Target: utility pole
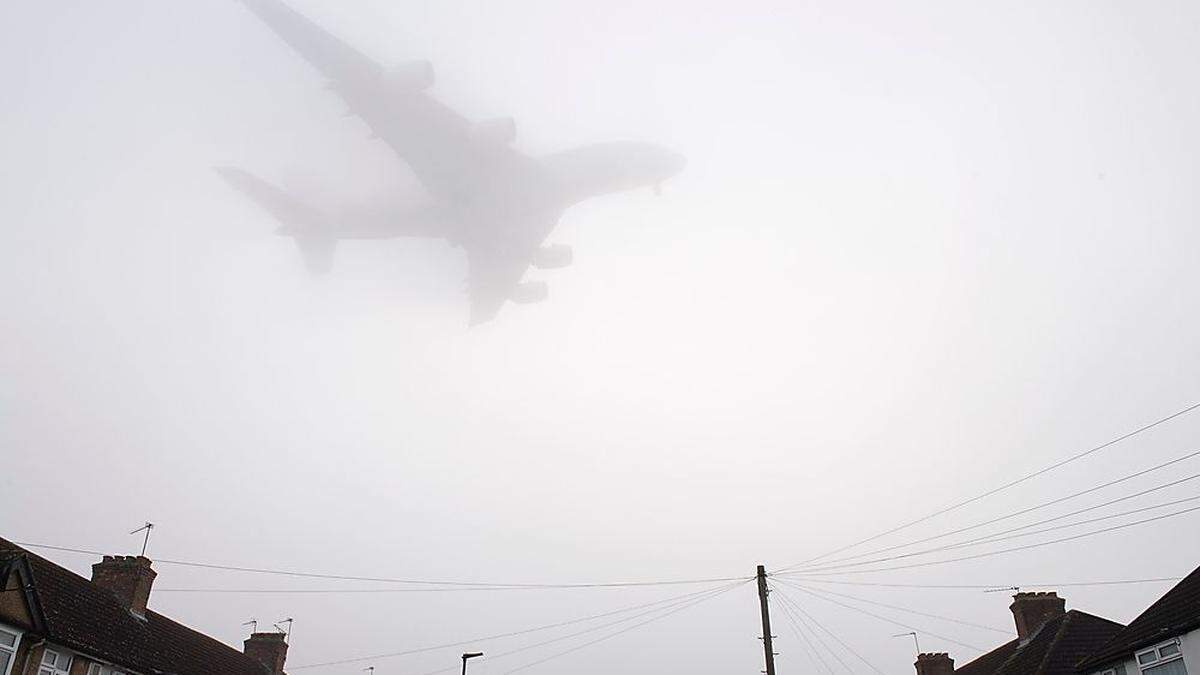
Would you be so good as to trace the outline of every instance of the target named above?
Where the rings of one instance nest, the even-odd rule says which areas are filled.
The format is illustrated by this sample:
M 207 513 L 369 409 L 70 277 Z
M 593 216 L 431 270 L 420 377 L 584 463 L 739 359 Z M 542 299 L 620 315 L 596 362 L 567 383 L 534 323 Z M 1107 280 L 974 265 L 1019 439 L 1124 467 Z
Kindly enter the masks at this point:
M 775 675 L 774 656 L 768 604 L 768 592 L 765 567 L 759 564 L 756 572 L 763 634 L 762 638 L 764 650 L 766 675 Z

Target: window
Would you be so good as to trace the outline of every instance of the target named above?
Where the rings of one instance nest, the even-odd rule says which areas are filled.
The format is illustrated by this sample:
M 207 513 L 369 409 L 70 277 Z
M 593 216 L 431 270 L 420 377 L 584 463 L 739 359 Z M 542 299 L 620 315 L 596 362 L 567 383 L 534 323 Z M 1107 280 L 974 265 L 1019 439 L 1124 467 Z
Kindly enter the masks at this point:
M 96 663 L 92 663 L 89 667 L 87 675 L 127 675 L 127 674 L 112 668 L 112 667 Z
M 1167 642 L 1137 653 L 1136 660 L 1143 675 L 1187 675 L 1187 670 L 1183 660 L 1178 640 L 1174 639 Z
M 1100 675 L 1126 675 L 1126 671 L 1124 665 L 1120 664 L 1114 668 L 1103 671 Z
M 0 675 L 9 675 L 16 649 L 20 639 L 21 633 L 0 626 Z
M 46 648 L 43 654 L 42 662 L 38 672 L 39 675 L 68 675 L 70 668 L 72 657 Z

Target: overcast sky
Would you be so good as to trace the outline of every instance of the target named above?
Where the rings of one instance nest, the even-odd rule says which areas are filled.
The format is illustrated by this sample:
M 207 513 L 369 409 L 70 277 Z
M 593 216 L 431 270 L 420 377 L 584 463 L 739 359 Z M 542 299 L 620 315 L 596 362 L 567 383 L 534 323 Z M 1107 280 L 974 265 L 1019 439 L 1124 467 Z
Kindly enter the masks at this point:
M 436 97 L 473 119 L 512 115 L 520 149 L 534 156 L 597 140 L 658 142 L 686 154 L 689 166 L 656 197 L 647 190 L 605 197 L 570 209 L 549 241 L 575 247 L 574 266 L 537 275 L 551 284 L 547 303 L 507 307 L 492 324 L 466 329 L 465 258 L 442 242 L 396 240 L 341 245 L 331 276 L 312 279 L 272 220 L 222 183 L 211 167 L 232 164 L 322 200 L 356 200 L 420 190 L 405 165 L 335 98 L 307 65 L 238 2 L 56 0 L 7 4 L 0 38 L 0 537 L 136 554 L 135 526 L 155 521 L 149 557 L 354 575 L 537 583 L 742 576 L 800 561 L 897 525 L 1106 441 L 1200 400 L 1199 80 L 1200 6 L 1190 2 L 640 2 L 295 0 L 290 4 L 386 64 L 427 57 L 437 70 Z M 296 619 L 289 666 L 395 651 L 551 623 L 670 597 L 703 587 L 365 594 L 178 593 L 167 589 L 363 589 L 382 585 L 281 578 L 160 565 L 150 607 L 239 647 L 246 620 Z M 892 583 L 1006 585 L 1181 576 L 1200 564 L 1196 513 L 1086 539 L 948 565 L 831 578 Z M 527 671 L 750 673 L 761 667 L 757 600 L 750 586 Z M 1200 449 L 1200 410 L 994 497 L 875 543 L 874 548 L 937 534 L 1089 487 Z M 788 589 L 814 617 L 888 674 L 912 673 L 912 643 L 889 637 L 902 629 Z M 1011 626 L 1006 593 L 825 586 L 868 599 L 1003 628 Z M 1069 606 L 1126 622 L 1170 586 L 1059 587 Z M 1200 472 L 1200 457 L 1015 522 L 1031 522 Z M 419 673 L 456 664 L 461 648 L 303 672 Z M 875 607 L 872 611 L 974 646 L 993 648 L 1004 635 Z M 582 637 L 471 666 L 476 675 L 497 675 L 583 641 Z M 812 668 L 775 603 L 780 673 Z M 1197 495 L 1188 482 L 1102 513 Z M 921 646 L 967 661 L 979 653 L 923 633 Z M 86 575 L 93 556 L 42 552 Z M 537 635 L 476 645 L 491 654 L 536 641 Z

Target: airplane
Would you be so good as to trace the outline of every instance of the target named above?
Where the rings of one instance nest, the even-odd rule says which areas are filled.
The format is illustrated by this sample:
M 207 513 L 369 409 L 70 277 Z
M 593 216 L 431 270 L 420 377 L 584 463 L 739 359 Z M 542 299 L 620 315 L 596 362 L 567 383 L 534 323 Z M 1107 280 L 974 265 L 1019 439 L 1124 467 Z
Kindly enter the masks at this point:
M 429 61 L 413 61 L 387 69 L 278 0 L 241 0 L 251 11 L 326 78 L 328 88 L 343 99 L 350 113 L 364 121 L 371 131 L 407 163 L 427 194 L 410 209 L 358 207 L 331 214 L 239 168 L 217 168 L 220 176 L 282 223 L 277 233 L 293 238 L 311 273 L 329 272 L 338 240 L 425 237 L 440 238 L 465 250 L 468 264 L 469 325 L 492 321 L 506 302 L 533 303 L 548 298 L 546 282 L 522 280 L 528 268 L 553 269 L 570 265 L 574 253 L 568 245 L 544 243 L 568 207 L 592 197 L 649 186 L 658 193 L 663 182 L 683 170 L 686 161 L 680 154 L 653 144 L 627 141 L 592 144 L 536 158 L 513 148 L 517 128 L 511 117 L 472 123 L 427 93 L 436 78 Z

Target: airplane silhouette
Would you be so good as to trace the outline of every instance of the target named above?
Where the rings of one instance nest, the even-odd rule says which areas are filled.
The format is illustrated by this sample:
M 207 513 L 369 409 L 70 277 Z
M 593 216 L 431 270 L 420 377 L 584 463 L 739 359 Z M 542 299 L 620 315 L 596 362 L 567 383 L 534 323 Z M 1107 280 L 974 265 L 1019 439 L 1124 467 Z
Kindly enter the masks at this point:
M 258 17 L 323 75 L 329 89 L 343 98 L 351 114 L 358 116 L 409 165 L 427 193 L 427 199 L 407 210 L 359 208 L 333 215 L 305 203 L 303 199 L 241 170 L 227 167 L 216 169 L 227 182 L 260 205 L 282 224 L 278 232 L 294 239 L 310 271 L 323 274 L 331 268 L 334 249 L 338 240 L 425 237 L 444 239 L 466 251 L 469 269 L 467 281 L 471 326 L 493 319 L 506 301 L 529 303 L 545 300 L 549 289 L 544 281 L 521 281 L 530 266 L 546 270 L 570 265 L 573 255 L 571 247 L 544 243 L 568 206 L 595 196 L 652 185 L 657 192 L 662 182 L 680 172 L 686 163 L 680 154 L 648 143 L 616 142 L 589 145 L 541 157 L 532 157 L 512 148 L 517 131 L 511 117 L 472 123 L 426 93 L 435 80 L 432 66 L 426 61 L 407 62 L 388 70 L 278 0 L 241 0 Z

